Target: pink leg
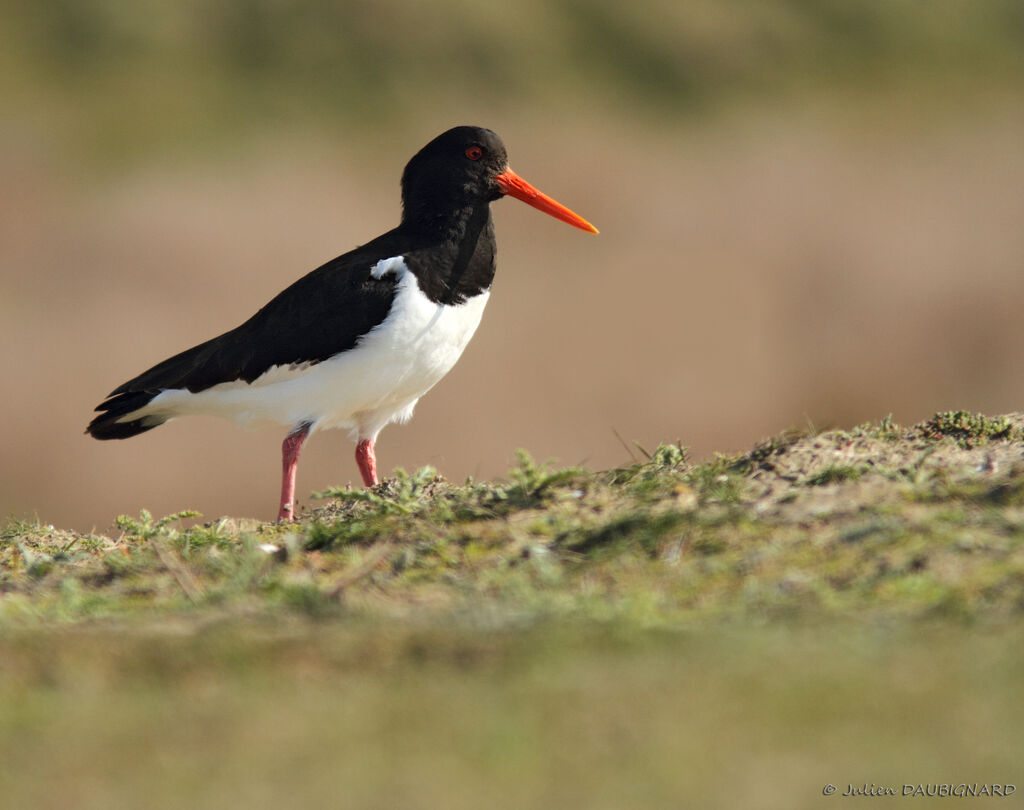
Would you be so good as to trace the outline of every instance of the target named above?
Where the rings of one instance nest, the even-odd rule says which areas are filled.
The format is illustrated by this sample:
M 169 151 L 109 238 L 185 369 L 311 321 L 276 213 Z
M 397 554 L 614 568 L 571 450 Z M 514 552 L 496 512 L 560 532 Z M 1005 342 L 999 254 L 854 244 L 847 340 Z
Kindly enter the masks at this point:
M 374 449 L 375 443 L 375 439 L 366 439 L 358 442 L 355 454 L 356 460 L 362 476 L 365 486 L 369 487 L 378 484 L 379 480 L 377 474 L 375 454 Z
M 298 460 L 302 446 L 308 434 L 310 426 L 306 424 L 301 426 L 286 437 L 282 445 L 282 464 L 283 470 L 280 507 L 279 506 L 278 522 L 292 519 L 294 512 L 295 485 Z

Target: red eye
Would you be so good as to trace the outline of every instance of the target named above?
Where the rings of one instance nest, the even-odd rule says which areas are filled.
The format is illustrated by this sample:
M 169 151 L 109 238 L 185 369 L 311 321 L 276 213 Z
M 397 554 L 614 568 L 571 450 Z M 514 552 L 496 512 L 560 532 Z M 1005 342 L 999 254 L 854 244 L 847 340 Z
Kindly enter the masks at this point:
M 479 146 L 474 145 L 467 148 L 465 152 L 466 157 L 471 160 L 477 160 L 481 158 L 483 154 L 483 149 Z

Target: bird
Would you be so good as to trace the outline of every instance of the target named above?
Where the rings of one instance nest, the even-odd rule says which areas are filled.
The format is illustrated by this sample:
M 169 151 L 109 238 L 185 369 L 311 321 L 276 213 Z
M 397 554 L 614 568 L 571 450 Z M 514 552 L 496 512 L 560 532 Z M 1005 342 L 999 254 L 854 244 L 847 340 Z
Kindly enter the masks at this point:
M 505 144 L 493 130 L 474 126 L 457 126 L 438 135 L 409 159 L 401 178 L 402 215 L 398 226 L 313 270 L 289 286 L 240 326 L 165 360 L 117 387 L 99 405 L 85 432 L 99 440 L 128 439 L 180 416 L 204 414 L 227 418 L 243 428 L 279 424 L 289 429 L 282 443 L 282 476 L 278 522 L 294 518 L 297 465 L 303 444 L 313 432 L 331 428 L 346 429 L 356 444 L 355 459 L 366 488 L 379 484 L 375 446 L 378 435 L 387 424 L 408 422 L 419 399 L 453 368 L 476 331 L 489 298 L 496 269 L 496 239 L 490 204 L 508 195 L 585 232 L 599 233 L 591 223 L 540 191 L 510 169 Z

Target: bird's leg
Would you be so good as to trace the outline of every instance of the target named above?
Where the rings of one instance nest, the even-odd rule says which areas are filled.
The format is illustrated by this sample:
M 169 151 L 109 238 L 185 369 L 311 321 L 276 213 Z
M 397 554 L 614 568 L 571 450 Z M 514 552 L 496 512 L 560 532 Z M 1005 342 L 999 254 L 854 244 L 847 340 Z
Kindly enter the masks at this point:
M 287 435 L 282 445 L 282 463 L 283 473 L 282 477 L 281 498 L 278 517 L 278 523 L 290 519 L 294 516 L 294 502 L 297 465 L 301 449 L 310 429 L 310 424 L 304 423 Z
M 374 449 L 375 445 L 375 439 L 364 439 L 357 444 L 355 453 L 355 457 L 365 485 L 368 487 L 373 486 L 379 483 L 377 473 L 375 453 Z

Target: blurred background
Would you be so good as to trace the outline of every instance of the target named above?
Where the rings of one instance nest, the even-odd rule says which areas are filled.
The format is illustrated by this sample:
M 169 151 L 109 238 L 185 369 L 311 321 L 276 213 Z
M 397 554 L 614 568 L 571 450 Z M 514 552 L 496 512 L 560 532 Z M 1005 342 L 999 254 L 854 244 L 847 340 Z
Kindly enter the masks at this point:
M 452 479 L 501 475 L 522 446 L 537 456 L 600 468 L 623 464 L 662 441 L 683 441 L 696 457 L 738 450 L 792 425 L 847 425 L 886 416 L 908 424 L 944 408 L 1004 412 L 1024 408 L 1024 12 L 1020 0 L 863 0 L 637 0 L 522 0 L 517 3 L 290 0 L 54 0 L 0 4 L 0 373 L 0 512 L 83 530 L 108 528 L 117 514 L 197 508 L 207 516 L 275 516 L 282 431 L 245 432 L 211 418 L 182 419 L 130 441 L 100 443 L 82 435 L 93 408 L 113 387 L 172 354 L 235 326 L 299 276 L 398 223 L 400 170 L 411 155 L 441 130 L 464 122 L 493 128 L 505 139 L 515 171 L 598 225 L 602 235 L 591 238 L 510 199 L 496 205 L 500 271 L 483 325 L 455 371 L 422 401 L 410 425 L 386 429 L 377 448 L 383 472 L 431 464 Z M 299 495 L 359 479 L 347 436 L 328 431 L 308 443 L 299 472 Z

